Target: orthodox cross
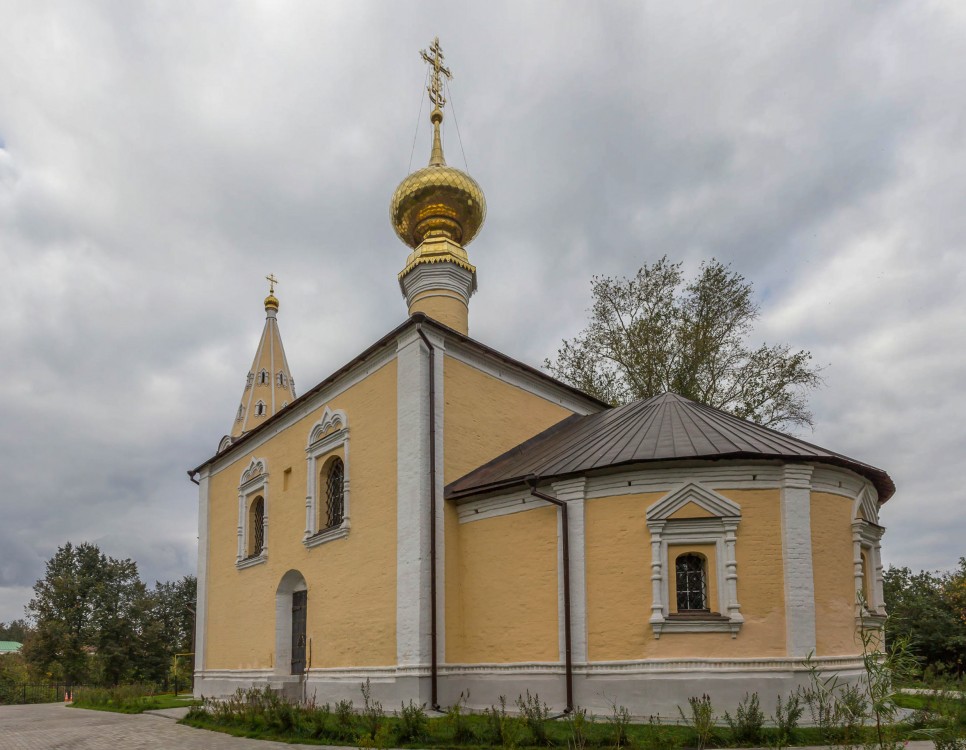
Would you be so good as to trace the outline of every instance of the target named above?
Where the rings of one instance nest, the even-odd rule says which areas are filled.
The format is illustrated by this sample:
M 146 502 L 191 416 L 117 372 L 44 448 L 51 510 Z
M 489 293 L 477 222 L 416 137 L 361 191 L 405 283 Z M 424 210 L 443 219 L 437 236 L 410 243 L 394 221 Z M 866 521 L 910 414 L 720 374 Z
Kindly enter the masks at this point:
M 432 80 L 427 89 L 432 104 L 440 110 L 444 107 L 446 102 L 441 75 L 448 79 L 452 79 L 451 71 L 443 65 L 444 56 L 440 46 L 438 37 L 435 37 L 428 54 L 424 49 L 420 53 L 423 59 L 432 66 Z
M 270 294 L 274 294 L 274 287 L 278 282 L 277 278 L 271 273 L 265 277 L 270 283 Z

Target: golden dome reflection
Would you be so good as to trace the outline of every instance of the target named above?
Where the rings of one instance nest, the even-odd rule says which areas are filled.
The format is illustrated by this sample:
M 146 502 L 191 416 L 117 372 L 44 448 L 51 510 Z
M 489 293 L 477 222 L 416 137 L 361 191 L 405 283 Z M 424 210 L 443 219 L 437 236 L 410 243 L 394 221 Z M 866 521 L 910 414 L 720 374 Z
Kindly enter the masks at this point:
M 391 216 L 394 229 L 402 241 L 414 249 L 427 237 L 438 236 L 448 237 L 458 244 L 467 245 L 477 234 L 485 219 L 486 209 L 484 196 L 481 188 L 470 176 L 459 170 L 443 164 L 431 164 L 407 176 L 396 189 L 391 201 Z

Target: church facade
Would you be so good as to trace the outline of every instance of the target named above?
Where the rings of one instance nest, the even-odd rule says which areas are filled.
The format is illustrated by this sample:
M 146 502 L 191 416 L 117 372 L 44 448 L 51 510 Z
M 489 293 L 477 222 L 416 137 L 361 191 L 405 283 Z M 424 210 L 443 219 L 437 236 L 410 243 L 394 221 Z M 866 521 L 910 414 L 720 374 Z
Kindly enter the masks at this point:
M 880 469 L 670 394 L 614 408 L 468 337 L 468 304 L 477 282 L 466 248 L 486 218 L 483 192 L 471 177 L 445 164 L 440 135 L 445 69 L 437 43 L 430 50 L 433 141 L 429 165 L 405 178 L 391 200 L 392 226 L 412 251 L 398 277 L 411 316 L 335 373 L 297 398 L 277 327 L 278 298 L 265 299 L 266 324 L 232 429 L 209 459 L 188 473 L 199 485 L 199 545 L 195 685 L 197 695 L 224 695 L 249 685 L 273 685 L 292 697 L 322 702 L 357 696 L 360 682 L 370 679 L 374 697 L 391 706 L 404 699 L 444 707 L 466 696 L 470 708 L 481 708 L 530 690 L 557 709 L 580 706 L 599 713 L 621 704 L 637 715 L 671 714 L 691 696 L 709 693 L 716 706 L 734 706 L 745 692 L 758 691 L 765 706 L 801 683 L 805 656 L 847 679 L 861 670 L 860 628 L 880 626 L 884 615 L 878 512 L 895 487 Z

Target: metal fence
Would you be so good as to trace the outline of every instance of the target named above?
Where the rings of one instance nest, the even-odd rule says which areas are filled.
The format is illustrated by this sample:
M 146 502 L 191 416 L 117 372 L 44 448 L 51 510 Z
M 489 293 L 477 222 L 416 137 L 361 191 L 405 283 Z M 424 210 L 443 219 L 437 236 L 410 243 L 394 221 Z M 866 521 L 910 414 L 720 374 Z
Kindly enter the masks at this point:
M 0 685 L 0 704 L 21 704 L 50 703 L 63 701 L 67 692 L 83 686 L 71 686 L 65 683 L 56 683 L 37 684 L 25 683 Z

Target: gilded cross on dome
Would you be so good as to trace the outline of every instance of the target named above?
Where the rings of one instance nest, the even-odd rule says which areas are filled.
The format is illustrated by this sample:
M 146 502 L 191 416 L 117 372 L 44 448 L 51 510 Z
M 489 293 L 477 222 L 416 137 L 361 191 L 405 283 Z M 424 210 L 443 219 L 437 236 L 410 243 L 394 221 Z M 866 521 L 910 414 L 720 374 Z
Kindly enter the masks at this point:
M 433 70 L 431 83 L 427 88 L 430 100 L 437 109 L 442 109 L 446 102 L 441 75 L 448 79 L 452 79 L 452 75 L 448 68 L 443 66 L 444 57 L 437 36 L 430 47 L 430 53 L 422 49 L 420 53 L 423 59 L 432 66 Z
M 270 294 L 274 294 L 274 287 L 278 282 L 277 278 L 271 273 L 265 277 L 270 283 Z

